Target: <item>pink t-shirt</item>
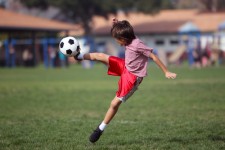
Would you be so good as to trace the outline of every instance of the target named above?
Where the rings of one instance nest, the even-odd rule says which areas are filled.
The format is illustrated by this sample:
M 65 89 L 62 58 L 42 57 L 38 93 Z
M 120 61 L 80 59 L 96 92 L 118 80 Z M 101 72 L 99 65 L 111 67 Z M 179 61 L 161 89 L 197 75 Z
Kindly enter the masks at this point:
M 143 77 L 147 75 L 147 71 L 148 59 L 150 55 L 150 54 L 153 50 L 153 49 L 146 46 L 140 39 L 137 38 L 133 40 L 132 43 L 125 47 L 126 48 L 125 53 L 125 65 L 128 70 L 135 75 L 139 77 Z

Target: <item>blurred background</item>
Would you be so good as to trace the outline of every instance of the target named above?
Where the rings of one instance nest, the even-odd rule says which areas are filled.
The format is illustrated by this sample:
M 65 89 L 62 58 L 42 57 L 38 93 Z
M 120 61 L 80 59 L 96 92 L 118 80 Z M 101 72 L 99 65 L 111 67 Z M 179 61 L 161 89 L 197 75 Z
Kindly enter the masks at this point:
M 178 66 L 187 64 L 191 67 L 201 68 L 211 66 L 223 66 L 225 63 L 225 0 L 165 0 L 142 0 L 136 1 L 128 0 L 124 1 L 118 0 L 84 0 L 86 1 L 72 0 L 0 0 L 0 67 L 35 67 L 41 65 L 46 68 L 63 67 L 67 67 L 72 63 L 76 63 L 75 60 L 65 57 L 58 49 L 58 42 L 65 36 L 73 36 L 79 40 L 82 48 L 90 52 L 103 52 L 115 56 L 124 57 L 124 49 L 115 43 L 114 39 L 110 36 L 110 30 L 112 22 L 112 18 L 116 17 L 120 20 L 127 20 L 133 25 L 136 35 L 145 42 L 148 46 L 153 48 L 155 52 L 166 65 L 173 65 Z M 85 61 L 81 64 L 86 68 L 90 68 L 94 65 Z
M 193 150 L 225 150 L 225 90 L 225 0 L 80 0 L 0 0 L 0 150 L 55 150 L 114 149 L 125 150 L 129 149 L 152 150 Z M 109 33 L 114 16 L 121 20 L 128 20 L 134 28 L 136 35 L 150 47 L 152 47 L 158 56 L 171 71 L 178 74 L 176 80 L 167 80 L 156 64 L 150 63 L 148 72 L 150 77 L 145 78 L 138 90 L 121 109 L 116 118 L 107 129 L 100 141 L 93 145 L 89 143 L 88 138 L 93 129 L 100 123 L 117 89 L 118 78 L 113 78 L 105 73 L 107 69 L 104 65 L 87 61 L 77 62 L 72 58 L 65 57 L 59 50 L 58 46 L 61 39 L 66 36 L 73 36 L 79 40 L 82 49 L 91 52 L 103 52 L 115 56 L 124 57 L 124 49 L 116 43 Z

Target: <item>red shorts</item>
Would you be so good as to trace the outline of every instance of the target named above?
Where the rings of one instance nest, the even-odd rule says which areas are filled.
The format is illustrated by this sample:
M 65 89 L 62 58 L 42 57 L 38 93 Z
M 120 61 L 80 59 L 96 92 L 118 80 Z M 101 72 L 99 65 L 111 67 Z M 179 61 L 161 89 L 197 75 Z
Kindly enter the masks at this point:
M 116 93 L 116 95 L 121 101 L 125 102 L 137 89 L 137 88 L 140 84 L 143 78 L 142 77 L 138 77 L 135 75 L 131 73 L 127 70 L 125 66 L 125 60 L 117 57 L 111 56 L 109 58 L 109 63 L 108 74 L 111 75 L 116 76 L 120 76 L 120 78 L 118 82 L 118 89 Z

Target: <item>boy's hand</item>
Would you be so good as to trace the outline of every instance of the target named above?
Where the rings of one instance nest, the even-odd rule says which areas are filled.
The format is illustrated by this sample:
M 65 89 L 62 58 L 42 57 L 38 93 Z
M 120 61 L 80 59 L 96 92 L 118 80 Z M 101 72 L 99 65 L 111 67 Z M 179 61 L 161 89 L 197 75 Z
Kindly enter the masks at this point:
M 170 72 L 167 71 L 165 74 L 165 77 L 169 79 L 175 79 L 177 75 L 177 74 Z

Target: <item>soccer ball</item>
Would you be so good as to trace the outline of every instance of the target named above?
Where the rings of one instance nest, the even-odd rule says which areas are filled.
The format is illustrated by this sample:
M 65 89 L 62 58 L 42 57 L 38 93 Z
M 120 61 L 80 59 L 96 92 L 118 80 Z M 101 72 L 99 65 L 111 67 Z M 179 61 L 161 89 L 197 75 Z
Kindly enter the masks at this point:
M 60 41 L 59 46 L 59 48 L 62 53 L 66 56 L 71 57 L 76 56 L 80 51 L 80 46 L 78 40 L 76 38 L 69 36 L 64 38 Z

